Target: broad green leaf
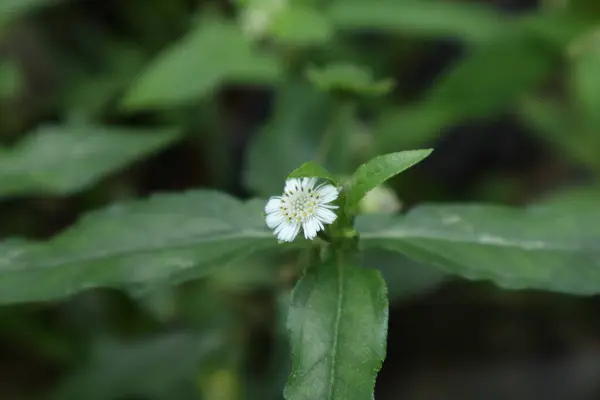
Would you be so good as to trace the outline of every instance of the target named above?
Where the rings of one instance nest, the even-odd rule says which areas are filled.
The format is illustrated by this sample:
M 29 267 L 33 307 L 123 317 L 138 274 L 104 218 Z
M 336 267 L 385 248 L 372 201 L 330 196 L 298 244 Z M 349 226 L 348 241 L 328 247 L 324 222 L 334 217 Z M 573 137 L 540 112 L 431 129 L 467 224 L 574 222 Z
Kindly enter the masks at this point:
M 291 82 L 283 86 L 276 94 L 276 102 L 273 116 L 263 128 L 253 139 L 249 147 L 249 151 L 245 168 L 245 180 L 248 187 L 261 196 L 269 196 L 281 192 L 288 174 L 304 162 L 312 159 L 316 156 L 321 136 L 329 122 L 330 115 L 333 109 L 331 100 L 324 94 L 304 83 Z M 323 164 L 330 170 L 328 163 Z
M 0 304 L 56 299 L 94 287 L 113 287 L 133 290 L 146 287 L 166 286 L 216 273 L 257 250 L 278 247 L 277 241 L 265 224 L 263 217 L 264 201 L 241 202 L 224 194 L 210 191 L 192 191 L 184 193 L 155 195 L 147 199 L 122 203 L 86 215 L 75 225 L 46 242 L 9 241 L 0 246 L 3 255 L 0 261 Z
M 309 161 L 304 163 L 299 167 L 293 171 L 288 175 L 288 178 L 314 177 L 325 179 L 330 181 L 335 184 L 338 184 L 338 180 L 332 175 L 324 168 L 318 164 L 312 161 Z
M 555 212 L 560 213 L 564 208 L 564 212 L 569 213 L 575 210 L 587 210 L 594 209 L 600 202 L 600 186 L 594 183 L 590 183 L 586 185 L 577 185 L 567 186 L 548 193 L 540 198 L 536 204 L 552 208 Z
M 270 83 L 280 78 L 280 69 L 279 60 L 275 57 L 259 51 L 253 44 L 233 22 L 227 22 L 215 17 L 202 20 L 195 29 L 191 31 L 177 43 L 168 48 L 153 61 L 134 83 L 123 100 L 123 106 L 129 109 L 149 108 L 180 105 L 209 94 L 220 85 L 227 82 L 259 84 Z
M 308 79 L 319 88 L 325 91 L 345 93 L 349 94 L 369 96 L 369 95 L 378 96 L 386 94 L 392 90 L 395 82 L 391 79 L 386 79 L 379 81 L 375 81 L 370 71 L 356 65 L 341 63 L 327 65 L 325 68 L 317 68 L 313 67 L 308 69 L 307 74 Z
M 336 26 L 343 29 L 364 29 L 396 32 L 431 37 L 452 37 L 465 40 L 481 42 L 497 35 L 504 34 L 506 28 L 504 18 L 489 9 L 471 4 L 444 1 L 394 0 L 388 0 L 378 1 L 376 5 L 368 1 L 356 0 L 334 0 L 329 7 L 328 14 Z
M 399 252 L 419 261 L 436 266 L 449 273 L 473 280 L 486 280 L 508 289 L 534 289 L 583 295 L 600 294 L 600 254 L 598 246 L 600 235 L 600 210 L 595 202 L 579 202 L 537 205 L 524 209 L 487 205 L 428 205 L 417 207 L 406 215 L 393 218 L 386 216 L 365 216 L 357 218 L 357 228 L 361 236 L 361 245 L 365 248 L 377 247 Z
M 171 129 L 155 129 L 151 130 L 115 127 L 80 125 L 73 124 L 61 126 L 55 125 L 44 126 L 27 136 L 13 148 L 0 148 L 0 197 L 39 193 L 62 195 L 69 194 L 87 188 L 112 172 L 116 171 L 137 160 L 168 146 L 180 138 L 179 134 Z
M 600 202 L 600 186 L 593 184 L 590 187 L 589 185 L 579 186 L 567 187 L 551 192 L 540 199 L 539 203 L 545 205 L 550 205 L 555 210 L 559 210 L 562 206 L 567 211 L 583 207 L 583 209 L 587 209 L 592 208 Z
M 333 37 L 333 28 L 330 23 L 331 22 L 315 9 L 299 5 L 292 5 L 282 10 L 276 17 L 271 28 L 271 36 L 275 39 L 280 42 L 298 46 L 305 45 L 317 45 L 325 43 Z
M 297 284 L 293 292 L 288 318 L 288 326 L 292 351 L 292 369 L 284 393 L 286 400 L 362 400 L 372 398 L 376 375 L 385 357 L 388 313 L 387 293 L 384 281 L 378 271 L 332 262 L 325 262 L 309 268 Z
M 522 95 L 536 88 L 551 71 L 559 57 L 520 31 L 502 36 L 484 45 L 473 48 L 444 74 L 438 78 L 434 85 L 427 93 L 424 100 L 427 108 L 451 110 L 455 117 L 470 117 L 483 116 L 504 110 Z
M 387 154 L 376 157 L 359 167 L 354 174 L 347 190 L 347 205 L 352 208 L 355 207 L 368 192 L 392 177 L 411 167 L 426 158 L 434 150 L 430 149 L 424 150 L 413 150 Z

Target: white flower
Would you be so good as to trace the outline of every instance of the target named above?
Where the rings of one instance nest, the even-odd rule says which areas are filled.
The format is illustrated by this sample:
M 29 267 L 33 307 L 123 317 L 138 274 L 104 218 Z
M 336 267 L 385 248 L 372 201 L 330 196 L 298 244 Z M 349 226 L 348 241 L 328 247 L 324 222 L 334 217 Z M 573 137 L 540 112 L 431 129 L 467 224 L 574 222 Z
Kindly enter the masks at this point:
M 337 188 L 329 184 L 322 184 L 316 187 L 317 178 L 307 178 L 297 179 L 293 178 L 287 180 L 282 196 L 271 197 L 265 207 L 266 217 L 266 223 L 269 228 L 274 229 L 274 233 L 281 242 L 292 242 L 302 227 L 305 238 L 313 240 L 318 232 L 324 229 L 324 224 L 332 224 L 338 216 L 331 210 L 339 207 L 329 204 L 338 198 L 339 192 Z

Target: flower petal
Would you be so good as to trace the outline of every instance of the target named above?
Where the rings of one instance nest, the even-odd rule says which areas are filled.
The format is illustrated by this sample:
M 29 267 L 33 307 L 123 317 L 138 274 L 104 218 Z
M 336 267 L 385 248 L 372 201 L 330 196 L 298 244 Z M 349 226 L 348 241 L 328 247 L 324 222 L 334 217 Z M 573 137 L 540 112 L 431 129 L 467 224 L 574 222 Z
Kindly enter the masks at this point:
M 269 201 L 267 203 L 265 207 L 265 212 L 268 213 L 272 213 L 280 210 L 281 204 L 281 198 L 279 197 L 271 197 Z
M 318 207 L 316 211 L 316 218 L 318 218 L 322 223 L 329 224 L 333 223 L 337 217 L 337 215 L 328 209 L 322 207 Z
M 324 203 L 328 203 L 333 201 L 338 198 L 339 193 L 338 189 L 332 185 L 327 184 L 319 188 L 318 192 L 321 196 L 319 200 L 322 204 Z
M 299 232 L 300 226 L 299 224 L 285 222 L 275 229 L 275 233 L 280 241 L 288 242 L 292 242 Z
M 303 178 L 302 184 L 302 188 L 304 191 L 308 191 L 308 189 L 313 189 L 317 181 L 317 178 Z
M 286 192 L 296 192 L 300 190 L 301 188 L 301 180 L 296 178 L 287 179 L 284 190 Z
M 269 228 L 273 229 L 279 226 L 283 223 L 285 222 L 285 217 L 278 211 L 271 213 L 266 216 L 266 223 Z
M 315 218 L 311 218 L 303 224 L 304 235 L 306 239 L 312 240 L 313 239 L 317 236 L 317 234 L 322 226 L 322 224 Z
M 311 219 L 303 223 L 303 230 L 305 238 L 311 240 L 316 236 L 316 232 L 314 232 L 314 227 L 311 223 Z

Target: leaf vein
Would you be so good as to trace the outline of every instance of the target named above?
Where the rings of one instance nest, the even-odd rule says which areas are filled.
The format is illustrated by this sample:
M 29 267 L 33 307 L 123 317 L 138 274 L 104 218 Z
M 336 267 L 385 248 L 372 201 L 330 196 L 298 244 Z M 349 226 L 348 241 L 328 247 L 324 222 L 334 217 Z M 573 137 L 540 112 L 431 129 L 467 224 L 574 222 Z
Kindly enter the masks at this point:
M 333 399 L 335 379 L 336 379 L 336 361 L 338 346 L 338 341 L 339 337 L 343 302 L 344 298 L 343 271 L 343 267 L 340 261 L 336 262 L 336 267 L 338 274 L 338 285 L 337 298 L 336 313 L 334 325 L 334 334 L 331 352 L 331 365 L 330 374 L 329 395 L 329 399 Z

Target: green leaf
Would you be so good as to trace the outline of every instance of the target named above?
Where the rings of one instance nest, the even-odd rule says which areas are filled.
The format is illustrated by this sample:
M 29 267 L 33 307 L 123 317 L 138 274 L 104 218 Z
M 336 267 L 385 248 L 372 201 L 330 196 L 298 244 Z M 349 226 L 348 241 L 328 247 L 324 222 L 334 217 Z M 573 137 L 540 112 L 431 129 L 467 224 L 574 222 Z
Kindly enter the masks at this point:
M 543 40 L 549 45 L 558 47 L 561 51 L 572 45 L 575 40 L 583 34 L 588 33 L 597 25 L 597 21 L 596 16 L 573 13 L 572 10 L 562 10 L 558 9 L 552 10 L 548 9 L 524 15 L 518 24 L 522 29 L 533 34 Z
M 379 81 L 375 81 L 372 75 L 371 71 L 355 65 L 342 63 L 331 64 L 321 69 L 313 67 L 309 68 L 307 72 L 307 76 L 310 81 L 322 90 L 332 92 L 338 92 L 356 95 L 380 96 L 389 93 L 392 89 L 395 82 L 391 79 L 387 79 Z
M 393 148 L 413 148 L 421 146 L 425 143 L 433 141 L 441 135 L 443 128 L 450 125 L 455 122 L 456 117 L 452 111 L 445 108 L 433 107 L 429 107 L 428 104 L 414 104 L 406 107 L 393 107 L 380 113 L 374 129 L 377 148 L 382 150 Z
M 324 94 L 319 92 L 306 83 L 290 82 L 280 88 L 278 92 L 273 116 L 263 128 L 259 134 L 255 136 L 250 144 L 249 152 L 245 169 L 245 180 L 248 187 L 261 196 L 269 196 L 281 192 L 288 173 L 296 168 L 304 162 L 315 157 L 320 138 L 329 122 L 330 115 L 333 108 L 331 100 Z
M 156 129 L 152 130 L 82 125 L 74 125 L 63 126 L 47 125 L 27 136 L 13 148 L 7 149 L 0 148 L 0 197 L 39 193 L 62 195 L 69 194 L 87 188 L 112 172 L 116 171 L 137 160 L 171 144 L 180 138 L 180 134 L 170 129 Z
M 587 41 L 585 48 L 573 57 L 570 78 L 571 93 L 581 115 L 587 124 L 591 124 L 594 130 L 600 129 L 600 79 L 598 72 L 600 69 L 600 36 L 597 32 L 592 38 Z
M 486 44 L 472 49 L 467 55 L 441 76 L 427 94 L 424 100 L 427 108 L 450 110 L 458 117 L 462 118 L 488 115 L 503 110 L 524 94 L 536 88 L 549 73 L 558 59 L 557 55 L 517 30 L 517 33 L 505 35 Z
M 272 82 L 278 79 L 281 71 L 279 61 L 276 57 L 259 52 L 235 24 L 214 17 L 202 20 L 198 26 L 177 43 L 167 49 L 154 60 L 134 83 L 123 100 L 123 107 L 130 109 L 176 106 L 197 99 L 210 93 L 220 85 L 226 82 L 263 84 Z
M 495 36 L 504 34 L 505 28 L 505 19 L 488 8 L 480 7 L 476 5 L 442 1 L 396 0 L 386 0 L 378 1 L 375 7 L 371 2 L 359 0 L 334 0 L 329 7 L 328 14 L 338 28 L 347 29 L 364 29 L 396 32 L 431 37 L 452 37 L 472 41 L 481 42 Z
M 337 185 L 338 185 L 338 180 L 332 175 L 324 168 L 318 164 L 312 161 L 309 161 L 304 163 L 299 167 L 293 171 L 288 175 L 288 178 L 314 177 L 320 178 L 328 180 Z
M 431 154 L 432 148 L 425 150 L 415 150 L 392 153 L 379 156 L 360 166 L 355 172 L 347 190 L 347 203 L 350 208 L 355 207 L 368 192 L 392 177 L 400 173 L 421 161 Z
M 388 289 L 388 295 L 390 303 L 406 300 L 420 295 L 424 295 L 436 289 L 447 280 L 448 274 L 438 268 L 417 261 L 392 251 L 375 248 L 370 248 L 361 255 L 362 263 L 365 267 L 379 270 L 386 282 Z
M 0 60 L 0 100 L 14 97 L 21 89 L 23 85 L 23 77 L 17 64 L 12 60 Z
M 358 216 L 357 228 L 361 236 L 361 245 L 365 248 L 377 247 L 399 252 L 417 260 L 437 267 L 466 279 L 491 281 L 506 289 L 535 289 L 584 295 L 600 294 L 600 253 L 597 245 L 600 241 L 600 225 L 589 222 L 600 220 L 600 212 L 596 202 L 579 202 L 538 205 L 525 209 L 486 205 L 428 205 L 417 207 L 406 215 L 393 218 L 386 216 Z
M 598 158 L 595 144 L 597 139 L 595 134 L 586 136 L 585 132 L 582 128 L 583 122 L 579 119 L 574 119 L 573 110 L 561 102 L 539 96 L 541 97 L 527 97 L 522 99 L 519 103 L 519 107 L 518 111 L 523 123 L 530 127 L 532 131 L 540 136 L 544 141 L 551 142 L 569 156 L 592 167 L 596 165 Z
M 284 9 L 276 16 L 270 33 L 273 38 L 280 42 L 298 46 L 309 45 L 317 45 L 325 43 L 330 40 L 333 35 L 333 29 L 329 21 L 320 13 L 315 9 L 299 5 L 291 5 Z
M 0 246 L 3 256 L 0 262 L 0 304 L 56 299 L 94 287 L 111 287 L 135 290 L 150 287 L 162 287 L 215 273 L 258 250 L 278 246 L 277 241 L 265 224 L 263 217 L 264 201 L 241 202 L 224 194 L 210 191 L 192 191 L 184 193 L 155 195 L 147 199 L 122 203 L 86 215 L 77 224 L 46 242 L 9 241 Z
M 329 261 L 309 268 L 293 290 L 288 319 L 292 352 L 292 369 L 284 393 L 286 400 L 360 400 L 372 398 L 376 375 L 385 357 L 388 313 L 388 304 L 385 284 L 378 271 L 342 264 L 338 259 L 337 263 Z
M 572 128 L 572 124 L 570 112 L 565 105 L 546 97 L 535 97 L 531 96 L 522 99 L 519 103 L 519 114 L 524 122 L 543 137 L 559 143 L 563 146 L 568 142 L 572 141 L 570 136 L 564 134 Z
M 69 80 L 61 91 L 60 107 L 68 112 L 77 115 L 81 115 L 90 120 L 95 120 L 100 118 L 137 75 L 144 64 L 147 57 L 141 48 L 121 41 L 117 41 L 108 43 L 95 51 L 103 61 L 103 68 L 99 71 L 90 72 L 84 64 L 70 72 Z

